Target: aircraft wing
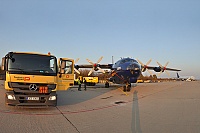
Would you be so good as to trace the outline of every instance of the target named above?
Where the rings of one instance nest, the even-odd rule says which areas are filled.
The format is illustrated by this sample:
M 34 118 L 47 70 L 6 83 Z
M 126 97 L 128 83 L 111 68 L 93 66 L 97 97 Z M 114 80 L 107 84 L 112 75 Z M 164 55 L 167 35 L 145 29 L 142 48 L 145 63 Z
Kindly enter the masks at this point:
M 101 64 L 98 66 L 104 69 L 112 69 L 113 64 Z
M 80 65 L 75 65 L 76 68 L 88 68 L 99 67 L 105 69 L 112 69 L 113 64 L 95 64 L 93 65 L 84 64 Z
M 182 71 L 179 69 L 167 68 L 164 70 L 175 71 Z
M 75 65 L 76 70 L 77 69 L 82 68 L 93 68 L 91 70 L 88 74 L 88 76 L 95 71 L 99 70 L 100 71 L 103 73 L 104 73 L 106 72 L 102 69 L 112 69 L 113 64 L 93 64 L 89 65 Z
M 165 66 L 162 65 L 158 62 L 157 61 L 158 66 L 157 67 L 151 66 L 149 66 L 149 65 L 151 61 L 151 59 L 145 64 L 144 64 L 139 60 L 137 58 L 137 61 L 141 64 L 142 70 L 143 73 L 145 70 L 155 70 L 153 71 L 158 72 L 164 72 L 165 70 L 174 71 L 182 71 L 179 69 L 169 68 L 166 66 L 170 63 L 168 61 L 165 65 Z M 150 75 L 152 73 L 149 71 Z
M 169 68 L 161 67 L 147 66 L 145 67 L 150 70 L 155 70 L 160 68 L 160 69 L 172 71 L 182 71 L 179 69 Z
M 84 64 L 86 65 L 82 64 L 84 65 L 75 65 L 76 68 L 93 68 L 93 65 L 88 65 Z

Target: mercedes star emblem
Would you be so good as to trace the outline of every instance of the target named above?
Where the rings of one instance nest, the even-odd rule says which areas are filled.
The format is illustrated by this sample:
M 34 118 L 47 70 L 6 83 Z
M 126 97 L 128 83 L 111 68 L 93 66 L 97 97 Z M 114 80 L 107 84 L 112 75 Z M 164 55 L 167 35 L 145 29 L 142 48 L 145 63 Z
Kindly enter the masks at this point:
M 36 84 L 30 84 L 29 89 L 32 91 L 36 91 L 37 89 L 37 88 Z

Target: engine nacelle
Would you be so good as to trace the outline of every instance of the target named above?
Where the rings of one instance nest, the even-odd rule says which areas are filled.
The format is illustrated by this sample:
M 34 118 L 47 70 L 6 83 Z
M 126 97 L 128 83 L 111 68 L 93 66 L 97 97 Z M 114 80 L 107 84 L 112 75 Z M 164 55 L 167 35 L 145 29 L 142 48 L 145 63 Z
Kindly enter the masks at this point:
M 161 72 L 162 71 L 163 72 L 165 70 L 161 71 L 163 70 L 159 67 L 155 67 L 153 70 L 156 72 Z

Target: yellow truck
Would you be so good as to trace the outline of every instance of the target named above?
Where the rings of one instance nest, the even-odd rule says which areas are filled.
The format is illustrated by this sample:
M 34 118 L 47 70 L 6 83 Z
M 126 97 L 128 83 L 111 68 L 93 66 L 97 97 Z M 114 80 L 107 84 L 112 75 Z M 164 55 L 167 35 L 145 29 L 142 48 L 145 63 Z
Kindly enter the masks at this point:
M 67 58 L 59 58 L 57 61 L 57 58 L 49 53 L 47 54 L 34 53 L 22 52 L 10 52 L 2 58 L 2 64 L 1 68 L 5 73 L 5 87 L 6 91 L 5 96 L 5 101 L 7 105 L 22 106 L 20 105 L 31 106 L 57 106 L 57 96 L 56 91 L 61 90 L 67 90 L 69 87 L 74 85 L 74 60 Z
M 89 86 L 93 86 L 97 85 L 95 84 L 99 82 L 98 77 L 87 77 L 79 76 L 78 78 L 74 80 L 74 84 L 78 84 L 77 83 L 79 77 L 81 81 L 83 84 L 84 78 L 86 80 L 87 84 L 85 84 Z
M 139 79 L 138 78 L 137 83 L 143 83 L 145 81 L 141 79 Z

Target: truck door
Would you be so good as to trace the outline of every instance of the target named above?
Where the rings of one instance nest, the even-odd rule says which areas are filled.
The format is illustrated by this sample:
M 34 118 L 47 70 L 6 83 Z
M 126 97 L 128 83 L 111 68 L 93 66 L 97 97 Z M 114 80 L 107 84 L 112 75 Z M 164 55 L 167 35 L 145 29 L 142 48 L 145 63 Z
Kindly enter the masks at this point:
M 72 59 L 64 58 L 60 58 L 58 62 L 59 70 L 59 72 L 57 76 L 58 81 L 57 84 L 57 90 L 66 90 L 70 87 L 74 85 L 74 60 Z

